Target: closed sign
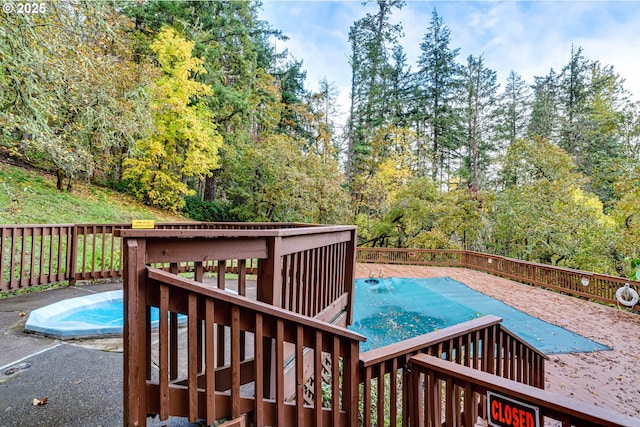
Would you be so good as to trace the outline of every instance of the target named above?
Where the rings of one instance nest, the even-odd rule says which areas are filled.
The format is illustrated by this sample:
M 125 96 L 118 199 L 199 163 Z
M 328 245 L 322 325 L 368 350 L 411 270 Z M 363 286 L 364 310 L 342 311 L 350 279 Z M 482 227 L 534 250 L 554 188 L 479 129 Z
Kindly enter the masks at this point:
M 489 425 L 496 427 L 539 427 L 539 408 L 489 391 L 487 394 L 488 416 Z

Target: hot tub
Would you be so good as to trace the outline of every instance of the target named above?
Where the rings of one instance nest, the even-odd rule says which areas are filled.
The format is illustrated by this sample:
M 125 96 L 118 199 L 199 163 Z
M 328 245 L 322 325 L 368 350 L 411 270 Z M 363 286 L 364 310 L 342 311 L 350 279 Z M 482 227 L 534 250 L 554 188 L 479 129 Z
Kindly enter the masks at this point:
M 109 291 L 65 300 L 37 309 L 31 312 L 24 328 L 25 332 L 34 333 L 61 339 L 89 338 L 111 336 L 123 336 L 124 315 L 123 290 Z M 158 308 L 151 308 L 152 326 L 157 327 L 159 316 Z M 179 315 L 179 323 L 186 321 L 186 316 Z

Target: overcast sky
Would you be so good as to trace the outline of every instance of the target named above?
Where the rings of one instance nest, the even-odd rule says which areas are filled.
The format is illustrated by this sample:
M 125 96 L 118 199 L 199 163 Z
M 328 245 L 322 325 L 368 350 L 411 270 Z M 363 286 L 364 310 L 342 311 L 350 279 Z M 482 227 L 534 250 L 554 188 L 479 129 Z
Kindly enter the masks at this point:
M 624 87 L 634 94 L 634 100 L 640 100 L 640 1 L 634 1 L 414 1 L 408 0 L 402 10 L 394 13 L 392 21 L 402 23 L 405 35 L 401 42 L 413 71 L 420 52 L 419 45 L 428 28 L 434 7 L 451 33 L 450 49 L 460 48 L 459 63 L 466 63 L 467 56 L 484 54 L 487 67 L 497 72 L 499 82 L 503 82 L 510 71 L 515 70 L 528 83 L 533 83 L 533 76 L 546 76 L 551 68 L 558 71 L 569 62 L 572 45 L 583 48 L 583 54 L 588 58 L 610 66 L 626 80 Z M 303 61 L 303 68 L 307 73 L 307 89 L 316 90 L 320 79 L 324 77 L 338 87 L 343 112 L 347 110 L 350 84 L 349 48 L 348 35 L 350 26 L 368 12 L 375 13 L 377 7 L 374 3 L 365 5 L 360 1 L 298 1 L 264 0 L 260 17 L 291 38 L 286 42 L 277 41 L 277 50 L 287 48 L 293 57 Z

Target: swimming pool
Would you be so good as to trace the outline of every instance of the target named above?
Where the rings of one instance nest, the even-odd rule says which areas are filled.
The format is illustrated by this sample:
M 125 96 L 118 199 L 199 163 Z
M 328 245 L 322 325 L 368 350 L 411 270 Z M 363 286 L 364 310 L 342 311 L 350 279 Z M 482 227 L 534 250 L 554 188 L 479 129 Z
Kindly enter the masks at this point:
M 607 350 L 608 347 L 557 326 L 533 317 L 502 302 L 472 289 L 465 285 L 448 277 L 422 279 L 416 278 L 356 279 L 354 296 L 354 323 L 349 328 L 367 337 L 367 341 L 361 344 L 361 351 L 365 351 L 383 346 L 490 314 L 503 318 L 503 325 L 539 350 L 546 354 L 553 354 Z
M 354 301 L 354 323 L 349 328 L 365 336 L 368 340 L 360 345 L 360 350 L 365 351 L 383 346 L 490 314 L 503 318 L 503 325 L 542 352 L 550 354 L 607 350 L 608 347 L 557 326 L 528 315 L 500 301 L 478 292 L 448 277 L 424 279 L 389 278 L 383 279 L 357 279 L 355 284 Z M 32 311 L 25 325 L 25 331 L 65 339 L 122 335 L 124 322 L 123 291 L 118 290 L 69 299 Z M 157 307 L 151 309 L 152 322 L 157 326 L 159 317 Z M 179 323 L 186 322 L 187 316 L 179 315 Z

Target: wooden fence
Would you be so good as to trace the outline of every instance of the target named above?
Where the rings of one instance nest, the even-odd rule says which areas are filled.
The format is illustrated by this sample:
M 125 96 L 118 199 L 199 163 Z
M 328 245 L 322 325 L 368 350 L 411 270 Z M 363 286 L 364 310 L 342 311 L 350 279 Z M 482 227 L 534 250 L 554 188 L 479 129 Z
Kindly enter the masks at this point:
M 131 224 L 59 224 L 55 225 L 0 225 L 0 291 L 10 291 L 28 287 L 68 281 L 72 284 L 78 280 L 96 280 L 122 277 L 122 240 L 113 231 L 120 229 L 131 229 Z M 640 282 L 618 277 L 552 266 L 470 251 L 378 248 L 357 248 L 357 262 L 470 268 L 518 281 L 609 304 L 617 304 L 616 291 L 627 283 L 640 294 Z M 296 223 L 159 223 L 154 227 L 159 230 L 218 230 L 239 231 L 308 228 L 313 226 Z M 296 289 L 287 287 L 295 278 L 290 276 L 283 279 L 285 286 L 281 304 L 284 308 L 296 304 L 295 311 L 310 314 L 317 310 L 318 302 L 310 298 L 310 294 L 296 294 Z M 333 248 L 327 253 L 322 249 L 289 256 L 283 261 L 295 275 L 299 265 L 318 265 L 324 257 L 339 258 L 345 247 Z M 244 266 L 248 274 L 257 274 L 257 260 L 251 259 Z M 218 271 L 218 260 L 212 260 L 203 265 L 204 271 Z M 330 280 L 337 270 L 322 272 L 324 281 Z M 226 265 L 228 272 L 237 273 L 238 264 Z M 320 306 L 334 295 L 324 294 Z M 191 268 L 184 263 L 179 267 L 183 270 Z M 640 305 L 636 305 L 633 310 L 640 312 Z M 311 266 L 309 271 L 315 271 Z
M 502 422 L 494 425 L 532 426 L 557 425 L 564 427 L 577 426 L 619 426 L 638 427 L 640 423 L 638 419 L 591 405 L 530 386 L 483 372 L 426 354 L 419 354 L 409 359 L 408 368 L 411 372 L 409 398 L 411 427 L 432 427 L 475 426 L 478 418 L 486 420 L 490 410 L 496 422 L 502 418 Z M 487 404 L 487 392 L 509 397 L 513 405 L 508 413 L 497 404 L 489 408 Z M 528 418 L 512 410 L 515 406 L 513 400 L 523 403 L 533 409 L 537 409 L 538 415 Z
M 95 280 L 117 278 L 121 277 L 122 265 L 121 251 L 122 245 L 121 238 L 115 236 L 114 231 L 118 229 L 131 229 L 131 224 L 68 224 L 46 225 L 0 225 L 0 291 L 10 291 L 40 285 L 45 285 L 67 281 L 71 284 L 78 280 Z M 306 224 L 290 223 L 213 223 L 186 222 L 182 223 L 157 223 L 154 228 L 164 230 L 180 229 L 231 230 L 262 230 L 278 228 L 284 229 L 289 228 L 310 227 Z M 249 274 L 255 274 L 257 265 L 250 262 L 247 266 Z M 218 267 L 214 261 L 204 265 L 205 270 L 213 270 Z M 235 269 L 235 265 L 228 267 Z
M 357 262 L 372 263 L 459 267 L 473 269 L 528 284 L 555 290 L 568 294 L 609 304 L 618 304 L 616 297 L 616 291 L 628 282 L 631 288 L 640 293 L 640 282 L 624 278 L 518 260 L 505 257 L 469 251 L 455 250 L 396 249 L 388 248 L 358 248 Z M 636 305 L 631 309 L 640 313 L 640 305 Z
M 409 360 L 415 355 L 424 353 L 481 371 L 539 388 L 544 388 L 544 364 L 548 357 L 515 335 L 501 325 L 502 319 L 494 316 L 486 316 L 360 354 L 361 381 L 364 385 L 363 408 L 363 422 L 365 426 L 383 426 L 385 420 L 392 420 L 391 425 L 409 426 L 410 413 Z
M 357 411 L 352 404 L 357 398 L 358 342 L 365 338 L 342 327 L 351 322 L 355 261 L 355 227 L 342 226 L 279 228 L 268 229 L 118 230 L 115 236 L 123 238 L 125 269 L 124 284 L 125 302 L 124 392 L 126 425 L 144 425 L 148 413 L 158 413 L 162 419 L 172 415 L 207 420 L 208 424 L 223 417 L 234 417 L 250 412 L 256 425 L 322 425 L 351 426 L 357 424 Z M 246 274 L 242 266 L 245 259 L 257 259 L 256 301 L 245 296 Z M 224 292 L 227 265 L 239 265 L 237 295 Z M 217 261 L 216 283 L 204 285 L 205 264 Z M 150 307 L 159 307 L 160 325 L 156 338 L 150 323 Z M 313 405 L 305 404 L 305 383 L 315 377 Z M 179 315 L 187 315 L 186 337 L 182 339 L 178 329 Z M 322 370 L 328 363 L 331 373 L 328 381 L 322 382 Z M 189 273 L 179 274 L 183 265 L 190 266 Z

